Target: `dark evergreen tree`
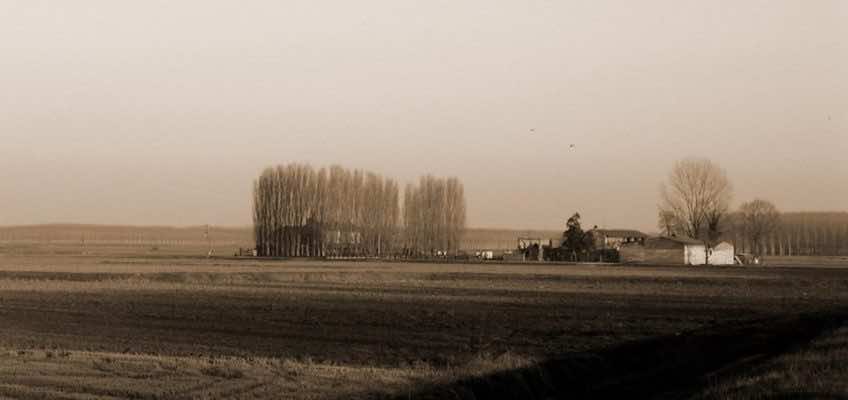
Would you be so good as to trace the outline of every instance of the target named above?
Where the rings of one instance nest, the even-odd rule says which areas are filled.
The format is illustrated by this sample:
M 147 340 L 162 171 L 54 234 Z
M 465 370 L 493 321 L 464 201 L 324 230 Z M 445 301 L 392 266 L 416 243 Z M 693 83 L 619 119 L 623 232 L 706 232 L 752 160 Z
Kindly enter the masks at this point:
M 562 250 L 570 257 L 572 261 L 577 261 L 587 253 L 593 250 L 594 246 L 593 238 L 591 233 L 583 231 L 580 222 L 581 215 L 576 213 L 566 221 L 566 230 L 563 234 Z

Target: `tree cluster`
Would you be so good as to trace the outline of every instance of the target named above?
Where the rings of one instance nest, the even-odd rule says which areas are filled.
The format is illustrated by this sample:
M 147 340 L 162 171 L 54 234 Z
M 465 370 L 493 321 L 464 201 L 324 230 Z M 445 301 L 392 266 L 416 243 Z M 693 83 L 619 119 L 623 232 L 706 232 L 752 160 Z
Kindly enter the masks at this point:
M 753 253 L 758 256 L 762 254 L 761 251 L 763 247 L 764 240 L 776 230 L 780 223 L 780 213 L 774 204 L 768 201 L 760 199 L 756 199 L 742 204 L 737 212 L 733 216 L 734 224 L 734 228 L 739 230 L 747 243 L 749 243 Z
M 315 170 L 311 166 L 302 164 L 290 164 L 265 169 L 254 183 L 253 200 L 254 233 L 257 251 L 260 256 L 287 256 L 380 255 L 395 246 L 400 211 L 399 202 L 399 187 L 396 182 L 373 173 L 360 170 L 350 170 L 337 166 Z
M 405 187 L 404 197 L 403 218 L 405 229 L 405 249 L 409 256 L 427 256 L 445 252 L 449 254 L 454 254 L 458 251 L 466 223 L 466 204 L 463 184 L 456 178 L 439 178 L 429 175 L 420 178 L 416 185 L 410 184 Z
M 584 231 L 581 225 L 579 213 L 575 213 L 566 221 L 566 229 L 562 235 L 562 241 L 559 247 L 550 247 L 544 246 L 544 259 L 551 261 L 609 261 L 615 258 L 610 256 L 611 252 L 602 251 L 595 248 L 595 237 L 593 231 Z
M 578 260 L 580 256 L 594 249 L 594 238 L 591 232 L 585 232 L 582 228 L 580 221 L 580 213 L 576 213 L 566 221 L 566 230 L 563 234 L 562 249 L 568 254 L 570 254 L 574 261 Z

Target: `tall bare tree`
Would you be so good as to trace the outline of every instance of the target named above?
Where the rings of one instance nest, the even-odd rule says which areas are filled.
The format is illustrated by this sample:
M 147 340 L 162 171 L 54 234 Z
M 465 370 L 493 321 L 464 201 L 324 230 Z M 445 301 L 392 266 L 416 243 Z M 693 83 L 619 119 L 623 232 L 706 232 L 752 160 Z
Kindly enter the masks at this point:
M 723 220 L 727 213 L 732 195 L 732 186 L 725 173 L 718 165 L 707 159 L 690 158 L 676 162 L 666 182 L 661 187 L 660 213 L 672 216 L 679 222 L 680 233 L 709 242 L 717 240 L 721 233 Z
M 417 185 L 408 185 L 405 190 L 403 213 L 405 244 L 399 240 L 401 217 L 399 186 L 395 181 L 376 174 L 360 170 L 349 170 L 338 166 L 317 170 L 306 164 L 289 164 L 265 169 L 254 183 L 253 202 L 254 236 L 258 253 L 262 256 L 317 256 L 338 255 L 379 256 L 392 253 L 404 246 L 413 255 L 424 255 L 439 251 L 456 252 L 459 248 L 466 221 L 466 207 L 463 186 L 457 178 L 442 179 L 428 175 L 421 178 Z
M 771 237 L 778 227 L 780 222 L 780 213 L 774 204 L 768 201 L 760 199 L 757 199 L 744 203 L 740 206 L 739 215 L 742 231 L 751 247 L 755 255 L 760 256 L 763 252 L 766 239 Z
M 459 250 L 461 239 L 465 229 L 466 221 L 466 205 L 463 184 L 456 178 L 443 179 L 428 175 L 420 178 L 417 185 L 408 185 L 405 189 L 403 216 L 404 221 L 407 252 L 414 256 L 427 256 L 439 251 L 455 253 Z

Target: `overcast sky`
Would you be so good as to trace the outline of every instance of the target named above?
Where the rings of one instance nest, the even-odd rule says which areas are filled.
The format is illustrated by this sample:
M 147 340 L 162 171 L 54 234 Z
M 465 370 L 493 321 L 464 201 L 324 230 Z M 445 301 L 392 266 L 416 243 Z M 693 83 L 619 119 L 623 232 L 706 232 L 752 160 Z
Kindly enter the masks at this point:
M 425 173 L 459 176 L 465 183 L 471 227 L 562 228 L 568 215 L 580 211 L 586 224 L 655 230 L 658 188 L 675 160 L 689 156 L 707 157 L 725 167 L 735 187 L 734 204 L 759 196 L 773 201 L 783 210 L 846 210 L 848 201 L 848 1 L 553 1 L 430 0 L 330 1 L 122 1 L 118 0 L 0 1 L 0 224 L 63 222 L 131 224 L 250 224 L 251 182 L 266 165 L 295 161 L 369 169 L 408 183 Z

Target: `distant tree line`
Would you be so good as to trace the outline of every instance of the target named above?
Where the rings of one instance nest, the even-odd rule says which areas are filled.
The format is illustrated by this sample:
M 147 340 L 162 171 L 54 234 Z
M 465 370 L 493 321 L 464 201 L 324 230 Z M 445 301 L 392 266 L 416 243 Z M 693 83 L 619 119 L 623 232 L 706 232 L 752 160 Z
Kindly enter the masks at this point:
M 465 226 L 465 203 L 463 186 L 457 178 L 442 179 L 429 176 L 422 177 L 417 185 L 406 186 L 402 218 L 401 213 L 399 186 L 396 181 L 371 172 L 345 169 L 339 166 L 317 169 L 305 164 L 289 164 L 265 169 L 254 183 L 253 198 L 254 235 L 258 255 L 275 257 L 368 256 L 380 256 L 397 254 L 426 255 L 441 251 L 456 252 Z
M 792 256 L 804 255 L 827 256 L 839 256 L 848 255 L 848 212 L 785 212 L 777 214 L 774 228 L 770 230 L 759 239 L 754 239 L 750 233 L 750 222 L 746 222 L 744 207 L 737 212 L 730 215 L 730 229 L 725 238 L 735 243 L 738 252 L 746 252 L 754 254 Z
M 203 246 L 208 242 L 204 236 L 205 226 L 170 227 L 164 226 L 98 225 L 80 224 L 48 224 L 44 225 L 6 226 L 0 227 L 0 242 L 26 242 L 44 244 L 58 244 L 80 246 L 84 244 L 92 245 L 97 244 L 121 246 Z M 216 244 L 228 246 L 250 246 L 253 242 L 253 235 L 249 230 L 242 228 L 211 226 L 211 237 Z
M 417 185 L 407 185 L 404 194 L 404 207 L 403 215 L 405 230 L 405 249 L 412 255 L 422 255 L 442 251 L 454 254 L 460 247 L 461 238 L 466 226 L 466 207 L 463 184 L 456 178 L 438 178 L 428 175 L 420 178 Z

